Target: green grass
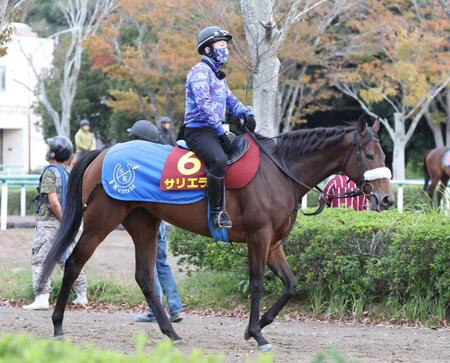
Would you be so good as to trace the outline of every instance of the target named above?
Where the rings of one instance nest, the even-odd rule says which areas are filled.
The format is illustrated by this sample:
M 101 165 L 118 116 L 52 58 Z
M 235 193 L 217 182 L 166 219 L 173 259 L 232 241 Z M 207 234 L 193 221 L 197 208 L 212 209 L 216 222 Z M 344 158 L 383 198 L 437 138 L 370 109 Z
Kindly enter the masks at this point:
M 24 301 L 33 300 L 33 291 L 31 281 L 31 272 L 23 269 L 16 269 L 12 271 L 0 269 L 0 298 L 5 299 L 10 299 Z
M 194 349 L 188 354 L 183 353 L 168 340 L 161 341 L 149 354 L 144 351 L 147 343 L 147 336 L 141 332 L 135 336 L 136 353 L 128 354 L 96 348 L 92 345 L 78 346 L 67 340 L 47 340 L 22 334 L 6 334 L 0 335 L 0 363 L 27 363 L 36 362 L 57 363 L 61 362 L 70 363 L 86 362 L 91 363 L 162 363 L 220 363 L 224 361 L 224 354 L 205 354 L 199 349 Z M 328 353 L 317 353 L 311 362 L 315 363 L 351 363 L 346 357 L 332 348 Z M 271 363 L 275 361 L 272 353 L 259 353 L 244 361 L 248 363 Z
M 325 297 L 323 291 L 323 289 L 319 287 L 320 288 L 310 289 L 308 292 L 308 296 L 310 303 L 311 310 L 314 317 L 320 316 L 325 310 L 326 308 Z
M 119 304 L 125 304 L 132 306 L 139 304 L 144 300 L 142 293 L 136 283 L 128 285 L 120 285 L 113 281 L 102 279 L 90 276 L 88 279 L 88 299 L 92 302 Z M 0 269 L 0 281 L 3 281 L 0 285 L 0 297 L 4 299 L 9 299 L 27 302 L 33 301 L 34 297 L 31 279 L 31 272 L 23 269 L 10 270 Z M 62 275 L 58 270 L 58 273 L 54 273 L 52 277 L 52 290 L 50 298 L 54 300 L 59 292 L 62 280 Z M 75 297 L 73 291 L 70 300 Z
M 181 297 L 186 306 L 192 308 L 207 309 L 212 308 L 220 310 L 234 309 L 239 305 L 247 303 L 247 295 L 242 292 L 242 288 L 238 274 L 230 272 L 202 272 L 193 273 L 193 274 L 178 282 L 178 286 Z
M 292 301 L 283 312 L 306 313 L 316 317 L 323 318 L 352 319 L 356 321 L 362 318 L 366 309 L 370 318 L 403 322 L 414 324 L 420 323 L 426 326 L 440 326 L 444 323 L 449 307 L 448 303 L 428 297 L 416 296 L 407 301 L 402 301 L 392 298 L 380 303 L 366 305 L 361 297 L 346 297 L 336 293 L 329 296 L 319 289 L 310 290 L 307 299 Z M 178 288 L 185 308 L 196 309 L 212 309 L 217 311 L 248 310 L 249 306 L 249 299 L 247 287 L 243 287 L 243 280 L 241 274 L 230 272 L 210 272 L 200 271 L 178 281 Z M 106 303 L 129 306 L 136 306 L 144 301 L 143 295 L 134 281 L 128 285 L 122 285 L 113 281 L 90 277 L 88 281 L 88 297 L 91 302 Z M 24 270 L 17 270 L 11 271 L 0 268 L 0 298 L 25 302 L 30 302 L 34 299 L 31 281 L 31 272 Z M 53 276 L 51 299 L 55 299 L 61 285 L 61 273 L 57 272 Z M 263 297 L 261 304 L 263 311 L 277 299 L 277 294 Z M 72 292 L 71 299 L 75 297 Z
M 344 363 L 357 362 L 352 360 L 348 360 L 345 356 L 336 350 L 335 349 L 331 349 L 328 353 L 317 353 L 313 359 L 313 363 L 329 363 L 327 362 L 336 363 Z
M 64 362 L 68 363 L 83 362 L 110 363 L 137 363 L 141 362 L 156 363 L 162 362 L 171 363 L 218 363 L 223 362 L 223 355 L 205 355 L 198 349 L 194 349 L 190 354 L 186 355 L 182 353 L 172 345 L 170 341 L 166 340 L 158 344 L 151 353 L 145 353 L 144 349 L 148 338 L 143 334 L 136 335 L 136 352 L 132 354 L 125 354 L 108 350 L 98 349 L 91 345 L 80 347 L 74 345 L 68 341 L 46 340 L 28 336 L 23 334 L 17 335 L 5 334 L 0 337 L 0 363 L 9 363 L 44 362 L 51 363 Z M 259 356 L 257 362 L 262 363 L 269 363 L 273 361 L 271 357 L 267 355 L 263 357 Z

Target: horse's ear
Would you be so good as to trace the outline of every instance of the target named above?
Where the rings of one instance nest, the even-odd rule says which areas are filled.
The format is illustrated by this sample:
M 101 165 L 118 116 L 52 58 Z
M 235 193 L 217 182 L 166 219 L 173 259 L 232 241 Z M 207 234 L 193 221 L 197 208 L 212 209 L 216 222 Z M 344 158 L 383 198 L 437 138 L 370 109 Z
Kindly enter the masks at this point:
M 372 130 L 376 133 L 378 133 L 381 124 L 380 123 L 379 118 L 377 118 L 371 128 L 372 128 Z
M 357 122 L 357 129 L 359 133 L 361 136 L 365 136 L 366 133 L 367 123 L 364 117 L 364 115 L 361 115 Z

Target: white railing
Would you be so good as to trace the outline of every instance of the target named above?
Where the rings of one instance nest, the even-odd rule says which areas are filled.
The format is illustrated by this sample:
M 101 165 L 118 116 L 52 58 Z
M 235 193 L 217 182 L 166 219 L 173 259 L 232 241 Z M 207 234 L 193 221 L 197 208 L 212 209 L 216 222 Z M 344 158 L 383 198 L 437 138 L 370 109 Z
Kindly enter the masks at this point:
M 0 211 L 0 230 L 6 230 L 7 226 L 8 202 L 8 192 L 10 188 L 20 188 L 20 216 L 25 218 L 26 214 L 26 194 L 27 188 L 33 188 L 37 187 L 39 179 L 39 175 L 0 175 L 1 194 Z
M 20 216 L 25 217 L 26 215 L 26 194 L 27 188 L 38 186 L 39 175 L 0 175 L 1 194 L 0 213 L 0 230 L 6 230 L 7 226 L 8 202 L 8 193 L 9 187 L 20 188 Z M 404 206 L 404 186 L 409 185 L 423 185 L 424 181 L 420 179 L 410 179 L 408 180 L 391 180 L 391 184 L 397 186 L 397 209 L 399 212 L 403 212 Z M 450 191 L 444 194 L 443 202 L 445 207 L 444 210 L 450 210 Z M 302 199 L 301 204 L 301 209 L 306 209 L 308 206 L 308 199 L 306 194 Z

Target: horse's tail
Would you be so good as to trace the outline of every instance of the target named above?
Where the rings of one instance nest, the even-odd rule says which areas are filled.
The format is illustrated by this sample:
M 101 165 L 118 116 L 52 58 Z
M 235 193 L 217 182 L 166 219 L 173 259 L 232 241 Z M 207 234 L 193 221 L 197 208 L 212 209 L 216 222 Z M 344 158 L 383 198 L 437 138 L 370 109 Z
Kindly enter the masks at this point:
M 424 158 L 423 166 L 424 178 L 424 184 L 422 192 L 425 193 L 427 192 L 428 186 L 430 179 L 430 175 L 428 169 L 426 160 L 427 160 L 428 153 L 427 153 Z
M 67 187 L 66 201 L 60 226 L 53 241 L 52 245 L 45 259 L 39 280 L 37 291 L 42 291 L 55 265 L 73 241 L 80 227 L 83 215 L 82 194 L 82 185 L 84 172 L 91 162 L 100 154 L 101 150 L 93 150 L 82 156 L 76 163 L 70 175 Z

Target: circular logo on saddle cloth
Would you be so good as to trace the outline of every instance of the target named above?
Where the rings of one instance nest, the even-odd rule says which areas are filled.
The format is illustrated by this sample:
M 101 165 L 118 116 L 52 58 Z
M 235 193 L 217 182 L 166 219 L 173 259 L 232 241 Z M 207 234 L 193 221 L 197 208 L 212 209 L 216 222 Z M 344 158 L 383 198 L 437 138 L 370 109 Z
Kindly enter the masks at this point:
M 113 173 L 113 179 L 108 184 L 112 184 L 113 189 L 119 193 L 123 194 L 127 194 L 133 191 L 136 187 L 135 182 L 135 175 L 136 177 L 135 170 L 140 166 L 128 163 L 123 167 L 121 163 L 117 163 L 114 168 Z

